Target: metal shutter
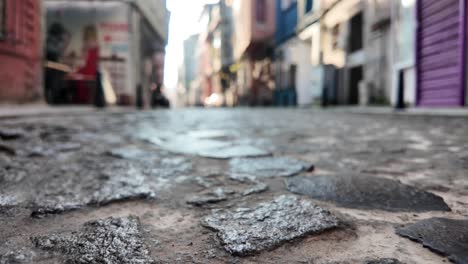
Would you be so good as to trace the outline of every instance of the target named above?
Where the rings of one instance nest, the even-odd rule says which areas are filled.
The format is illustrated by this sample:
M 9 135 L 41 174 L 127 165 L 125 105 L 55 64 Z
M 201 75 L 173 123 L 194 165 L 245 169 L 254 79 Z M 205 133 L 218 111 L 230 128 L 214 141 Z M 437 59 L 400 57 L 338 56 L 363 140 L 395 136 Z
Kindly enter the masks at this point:
M 460 106 L 464 104 L 465 77 L 466 23 L 466 0 L 418 0 L 417 5 L 417 16 L 418 28 L 416 34 L 417 43 L 416 50 L 417 78 L 417 85 L 418 89 L 417 98 L 418 105 L 423 106 Z

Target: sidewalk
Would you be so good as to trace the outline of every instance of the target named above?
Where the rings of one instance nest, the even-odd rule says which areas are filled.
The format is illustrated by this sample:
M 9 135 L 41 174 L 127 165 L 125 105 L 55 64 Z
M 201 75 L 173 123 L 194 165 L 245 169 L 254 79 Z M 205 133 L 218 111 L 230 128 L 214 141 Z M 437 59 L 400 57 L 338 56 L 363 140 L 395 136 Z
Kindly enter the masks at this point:
M 76 105 L 56 106 L 52 106 L 45 104 L 26 104 L 22 105 L 8 104 L 0 104 L 0 119 L 9 118 L 16 118 L 30 116 L 37 116 L 66 115 L 76 115 L 87 114 L 95 112 L 110 113 L 116 113 L 131 112 L 137 109 L 130 107 L 118 107 L 114 106 L 105 108 L 102 109 L 87 105 Z
M 45 104 L 26 104 L 22 105 L 8 104 L 0 104 L 0 118 L 15 118 L 28 116 L 73 115 L 77 115 L 93 113 L 123 113 L 127 112 L 138 111 L 135 107 L 128 107 L 112 106 L 101 109 L 88 105 L 74 105 L 52 106 Z M 317 110 L 329 112 L 342 113 L 364 114 L 371 115 L 397 115 L 420 116 L 434 116 L 457 117 L 468 117 L 468 108 L 417 108 L 413 107 L 402 110 L 396 110 L 391 107 L 359 106 L 333 106 L 335 107 L 319 108 L 311 108 Z
M 407 108 L 403 110 L 397 110 L 391 107 L 360 106 L 339 106 L 337 107 L 333 107 L 325 108 L 326 111 L 331 111 L 339 113 L 344 113 L 367 114 L 374 114 L 379 115 L 383 114 L 390 115 L 398 115 L 421 116 L 435 116 L 458 117 L 468 117 L 468 108 L 423 108 L 415 107 Z

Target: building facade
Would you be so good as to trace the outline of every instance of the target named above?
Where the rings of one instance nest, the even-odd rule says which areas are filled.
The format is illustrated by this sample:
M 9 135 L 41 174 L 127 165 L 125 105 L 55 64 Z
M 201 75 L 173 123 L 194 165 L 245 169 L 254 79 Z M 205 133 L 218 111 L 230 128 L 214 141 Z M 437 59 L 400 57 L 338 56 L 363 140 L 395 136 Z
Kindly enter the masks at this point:
M 98 69 L 108 84 L 108 88 L 116 95 L 117 103 L 121 105 L 128 105 L 135 104 L 138 97 L 143 105 L 150 105 L 150 90 L 163 85 L 164 67 L 164 52 L 167 41 L 169 13 L 164 0 L 148 1 L 141 1 L 137 0 L 129 1 L 112 0 L 104 1 L 81 1 L 45 0 L 46 18 L 46 50 L 52 50 L 56 47 L 60 47 L 53 59 L 55 62 L 69 66 L 71 72 L 93 77 Z M 90 103 L 92 95 L 91 88 L 85 83 L 79 83 L 73 87 L 78 94 L 74 100 L 75 103 Z
M 297 105 L 298 101 L 298 95 L 302 95 L 303 85 L 301 78 L 307 77 L 300 71 L 305 69 L 299 65 L 304 58 L 307 59 L 307 54 L 308 50 L 306 44 L 299 40 L 296 35 L 296 31 L 298 12 L 298 4 L 296 0 L 276 0 L 276 22 L 275 45 L 275 80 L 274 101 L 275 105 L 284 106 Z
M 198 72 L 198 65 L 197 58 L 196 54 L 198 50 L 199 34 L 196 34 L 191 36 L 184 41 L 184 53 L 183 76 L 183 83 L 187 92 L 188 92 L 193 82 L 196 80 Z
M 42 21 L 41 16 L 42 12 L 41 7 L 41 2 L 36 0 L 0 0 L 0 102 L 27 102 L 39 100 L 42 94 L 41 84 L 42 76 L 41 33 L 41 27 Z
M 230 70 L 235 73 L 235 82 L 232 84 L 235 91 L 235 104 L 248 105 L 268 105 L 273 103 L 274 73 L 273 65 L 275 25 L 275 1 L 263 0 L 233 0 L 234 34 L 233 43 L 235 64 Z
M 416 55 L 415 51 L 416 39 L 416 0 L 406 0 L 404 1 L 397 1 L 391 2 L 391 18 L 392 22 L 391 33 L 391 80 L 391 94 L 390 99 L 391 105 L 398 105 L 399 89 L 402 88 L 403 94 L 401 97 L 405 106 L 416 106 L 416 78 L 415 61 Z
M 323 101 L 325 87 L 325 66 L 323 68 L 321 51 L 322 43 L 320 20 L 322 7 L 320 0 L 298 0 L 298 21 L 296 30 L 298 38 L 300 39 L 307 50 L 303 53 L 304 55 L 299 67 L 302 72 L 302 87 L 298 89 L 298 105 L 308 105 L 321 102 Z

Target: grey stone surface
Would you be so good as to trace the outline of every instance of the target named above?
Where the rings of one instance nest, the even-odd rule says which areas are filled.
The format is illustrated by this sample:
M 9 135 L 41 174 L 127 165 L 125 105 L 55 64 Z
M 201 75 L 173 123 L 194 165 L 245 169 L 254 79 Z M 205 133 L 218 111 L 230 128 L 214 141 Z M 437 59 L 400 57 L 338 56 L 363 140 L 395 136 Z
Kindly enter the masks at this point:
M 412 209 L 390 214 L 370 208 L 350 211 L 342 207 L 334 208 L 337 213 L 348 215 L 349 225 L 341 229 L 302 241 L 241 259 L 226 252 L 213 239 L 214 234 L 194 224 L 207 214 L 206 208 L 226 209 L 248 207 L 286 192 L 282 178 L 257 179 L 268 184 L 269 191 L 243 196 L 245 191 L 257 189 L 252 181 L 240 182 L 229 178 L 229 161 L 199 158 L 187 153 L 176 154 L 161 145 L 178 141 L 177 149 L 186 147 L 195 153 L 201 150 L 197 145 L 200 141 L 217 155 L 220 149 L 234 146 L 249 146 L 270 152 L 275 157 L 295 157 L 315 166 L 317 174 L 324 175 L 360 174 L 367 177 L 392 179 L 418 188 L 422 192 L 437 192 L 454 211 L 442 214 L 452 218 L 462 218 L 468 216 L 468 151 L 468 123 L 466 119 L 355 115 L 310 109 L 237 108 L 233 109 L 183 109 L 147 111 L 108 115 L 105 110 L 77 116 L 58 115 L 0 120 L 0 129 L 22 131 L 23 137 L 8 136 L 0 141 L 7 149 L 0 152 L 0 258 L 9 263 L 16 261 L 41 264 L 54 262 L 43 258 L 44 251 L 33 249 L 38 253 L 36 257 L 18 249 L 32 247 L 29 237 L 39 234 L 62 233 L 64 229 L 93 219 L 132 214 L 140 216 L 145 225 L 144 235 L 153 236 L 159 243 L 146 243 L 162 263 L 192 262 L 207 263 L 361 263 L 369 258 L 390 257 L 412 263 L 426 263 L 422 260 L 432 259 L 434 263 L 443 263 L 444 258 L 437 258 L 434 254 L 417 243 L 405 243 L 405 250 L 398 246 L 399 239 L 392 235 L 394 223 L 408 224 L 422 217 Z M 201 208 L 186 206 L 185 199 L 192 195 L 200 195 L 217 187 L 229 188 L 237 192 L 228 196 L 228 201 L 206 205 Z M 112 158 L 105 152 L 129 146 L 152 153 L 151 158 Z M 59 211 L 76 208 L 80 210 L 38 219 L 30 219 L 31 208 L 39 213 Z M 100 205 L 122 199 L 131 199 L 140 197 L 146 198 L 120 202 L 107 206 Z M 424 212 L 426 217 L 441 216 L 441 211 Z M 146 199 L 152 193 L 158 196 L 157 201 L 148 203 Z M 387 186 L 371 188 L 374 196 Z M 427 205 L 415 203 L 410 206 L 428 209 Z M 368 188 L 366 181 L 357 181 L 364 190 Z M 141 131 L 149 135 L 148 139 L 137 136 Z M 196 176 L 207 176 L 197 181 Z M 440 200 L 435 200 L 434 205 L 440 205 Z M 371 242 L 373 253 L 368 252 Z M 329 254 L 339 250 L 341 254 Z
M 141 159 L 147 159 L 151 157 L 151 153 L 145 151 L 135 146 L 126 146 L 128 147 L 123 147 L 112 149 L 107 152 L 108 155 L 119 158 L 124 159 L 138 160 Z
M 315 199 L 333 202 L 344 207 L 366 209 L 377 209 L 389 211 L 412 211 L 416 212 L 433 211 L 449 211 L 450 209 L 441 197 L 414 187 L 402 184 L 397 181 L 381 178 L 366 176 L 336 176 L 329 175 L 325 176 L 297 177 L 286 179 L 286 186 L 291 192 L 308 196 Z
M 38 248 L 45 251 L 55 252 L 64 255 L 67 263 L 120 263 L 124 264 L 145 263 L 155 263 L 150 255 L 147 247 L 144 243 L 141 236 L 138 217 L 128 217 L 126 218 L 110 218 L 88 222 L 78 231 L 67 233 L 62 233 L 43 236 L 37 236 L 32 238 L 33 244 Z
M 226 159 L 242 157 L 258 157 L 267 156 L 271 155 L 271 153 L 262 149 L 248 145 L 241 144 L 235 145 L 226 146 L 219 148 L 212 148 L 200 150 L 198 153 L 198 155 L 209 158 L 218 159 Z
M 4 251 L 0 250 L 0 264 L 17 264 L 30 263 L 34 263 L 34 261 L 33 261 L 37 254 L 32 250 L 28 248 L 14 248 L 16 249 L 8 250 Z
M 272 155 L 270 152 L 243 142 L 243 140 L 237 139 L 234 134 L 225 131 L 207 130 L 200 130 L 198 131 L 193 131 L 183 134 L 158 133 L 161 135 L 153 133 L 140 133 L 139 137 L 158 145 L 163 148 L 174 153 L 196 155 L 208 158 L 217 159 L 226 159 L 240 157 L 255 157 Z
M 203 205 L 216 203 L 227 200 L 229 192 L 227 194 L 224 188 L 216 188 L 215 190 L 208 192 L 202 193 L 204 194 L 195 195 L 186 200 L 188 204 L 190 204 L 198 206 L 203 206 Z
M 219 238 L 225 250 L 234 255 L 246 255 L 276 247 L 287 241 L 295 239 L 309 234 L 316 233 L 338 226 L 338 219 L 329 212 L 306 200 L 300 199 L 294 196 L 290 196 L 283 195 L 269 202 L 261 203 L 253 208 L 239 208 L 232 211 L 223 210 L 214 212 L 203 220 L 202 224 L 207 227 L 216 231 Z
M 32 216 L 39 217 L 51 214 L 77 209 L 87 205 L 98 206 L 117 201 L 133 199 L 153 199 L 160 189 L 166 190 L 175 183 L 178 178 L 191 170 L 191 163 L 185 159 L 176 157 L 166 159 L 147 161 L 122 160 L 100 155 L 83 157 L 79 155 L 71 154 L 66 156 L 64 160 L 55 160 L 44 162 L 31 159 L 10 158 L 6 157 L 0 158 L 0 173 L 0 183 L 3 187 L 0 193 L 0 205 L 5 207 L 18 206 L 30 208 Z
M 242 192 L 242 195 L 246 196 L 263 192 L 268 190 L 268 185 L 265 184 L 260 182 L 255 182 L 255 184 L 254 186 L 247 189 Z
M 79 208 L 86 205 L 102 205 L 117 201 L 131 199 L 151 199 L 156 197 L 156 190 L 150 177 L 139 168 L 131 164 L 118 162 L 105 164 L 98 164 L 91 161 L 81 169 L 79 164 L 65 167 L 62 175 L 39 183 L 42 187 L 34 197 L 31 206 L 33 216 L 38 217 L 43 216 L 48 214 L 59 213 Z
M 287 177 L 292 176 L 307 170 L 312 167 L 312 165 L 302 161 L 286 157 L 265 157 L 263 158 L 244 158 L 232 159 L 229 163 L 230 167 L 229 174 L 231 178 L 238 180 L 253 180 L 272 177 Z
M 23 131 L 19 129 L 7 129 L 3 128 L 1 129 L 0 130 L 0 139 L 3 140 L 16 140 L 24 137 L 25 135 L 24 131 Z
M 447 256 L 453 262 L 461 264 L 468 264 L 468 220 L 457 220 L 442 218 L 429 218 L 406 226 L 402 228 L 398 228 L 395 232 L 399 235 L 421 243 L 426 247 L 437 253 Z
M 397 259 L 389 258 L 383 258 L 381 259 L 377 259 L 365 261 L 363 264 L 405 264 Z

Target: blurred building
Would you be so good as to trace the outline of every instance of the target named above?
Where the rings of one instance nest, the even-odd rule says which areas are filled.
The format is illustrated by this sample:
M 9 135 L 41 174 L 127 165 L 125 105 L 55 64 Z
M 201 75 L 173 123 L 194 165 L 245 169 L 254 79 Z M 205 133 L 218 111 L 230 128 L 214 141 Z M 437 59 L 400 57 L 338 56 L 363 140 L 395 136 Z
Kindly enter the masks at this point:
M 391 73 L 390 78 L 391 90 L 390 101 L 392 105 L 396 105 L 398 100 L 399 83 L 403 84 L 404 91 L 404 95 L 402 96 L 404 104 L 411 106 L 416 105 L 416 72 L 415 68 L 416 26 L 416 0 L 404 0 L 400 1 L 391 1 L 391 18 L 392 22 L 391 33 Z
M 184 57 L 183 72 L 184 70 L 183 79 L 183 83 L 188 93 L 188 91 L 192 83 L 196 80 L 198 71 L 198 60 L 197 62 L 198 57 L 197 55 L 199 38 L 199 34 L 194 34 L 184 41 Z
M 306 45 L 305 55 L 301 61 L 299 70 L 303 76 L 298 93 L 298 105 L 308 105 L 316 103 L 322 100 L 325 83 L 325 74 L 321 59 L 321 33 L 320 20 L 322 8 L 320 0 L 298 0 L 298 21 L 296 29 L 298 38 Z
M 334 91 L 328 91 L 328 94 L 335 94 L 335 102 L 339 104 L 359 104 L 359 85 L 363 81 L 364 75 L 365 54 L 364 51 L 364 3 L 359 0 L 344 0 L 340 1 L 334 0 L 322 0 L 323 15 L 321 21 L 323 64 L 328 65 L 336 69 L 337 81 L 335 87 L 328 87 Z
M 275 80 L 274 101 L 275 105 L 296 105 L 299 86 L 298 82 L 301 82 L 301 77 L 309 78 L 299 73 L 300 70 L 305 68 L 298 67 L 301 60 L 305 59 L 307 60 L 309 49 L 307 49 L 307 45 L 297 38 L 296 34 L 296 30 L 298 14 L 297 0 L 276 0 L 276 19 L 275 42 Z
M 97 69 L 108 82 L 117 97 L 117 103 L 123 105 L 135 104 L 137 98 L 141 99 L 144 105 L 150 105 L 150 88 L 161 87 L 164 81 L 164 52 L 167 41 L 169 15 L 165 0 L 133 0 L 129 1 L 113 0 L 88 1 L 83 0 L 45 0 L 47 34 L 46 49 L 56 56 L 49 56 L 48 60 L 67 66 L 70 70 L 67 75 L 74 83 L 73 87 L 73 103 L 90 103 L 92 96 L 92 89 L 84 79 L 93 79 Z M 50 92 L 50 87 L 46 87 L 46 94 L 58 95 L 55 91 Z M 86 76 L 81 78 L 76 76 Z
M 320 98 L 322 90 L 322 73 L 319 60 L 320 40 L 320 31 L 318 10 L 320 6 L 320 2 L 311 0 L 276 0 L 276 27 L 275 42 L 276 76 L 275 103 L 278 105 L 310 105 Z
M 41 50 L 41 2 L 37 0 L 0 0 L 0 102 L 28 102 L 40 99 L 41 95 L 41 71 L 42 67 Z
M 199 74 L 200 78 L 198 80 L 202 90 L 202 100 L 205 105 L 214 106 L 228 105 L 232 103 L 232 90 L 231 88 L 232 74 L 229 67 L 233 64 L 233 34 L 232 1 L 228 0 L 220 0 L 218 3 L 205 5 L 201 18 L 205 22 L 206 30 L 200 34 L 199 50 L 200 62 Z
M 234 86 L 236 97 L 236 104 L 267 105 L 273 103 L 274 74 L 273 63 L 274 51 L 275 21 L 275 1 L 265 0 L 233 0 L 234 34 L 233 42 L 234 52 L 234 57 L 236 64 L 231 67 L 231 70 L 236 73 Z
M 210 26 L 212 24 L 213 18 L 215 14 L 214 10 L 217 4 L 208 4 L 204 6 L 201 16 L 201 20 L 205 27 L 205 30 L 201 32 L 199 36 L 198 54 L 198 87 L 194 87 L 201 93 L 200 99 L 202 103 L 215 91 L 213 87 L 215 84 L 213 80 L 214 72 L 213 66 L 214 60 L 213 38 L 211 33 Z

